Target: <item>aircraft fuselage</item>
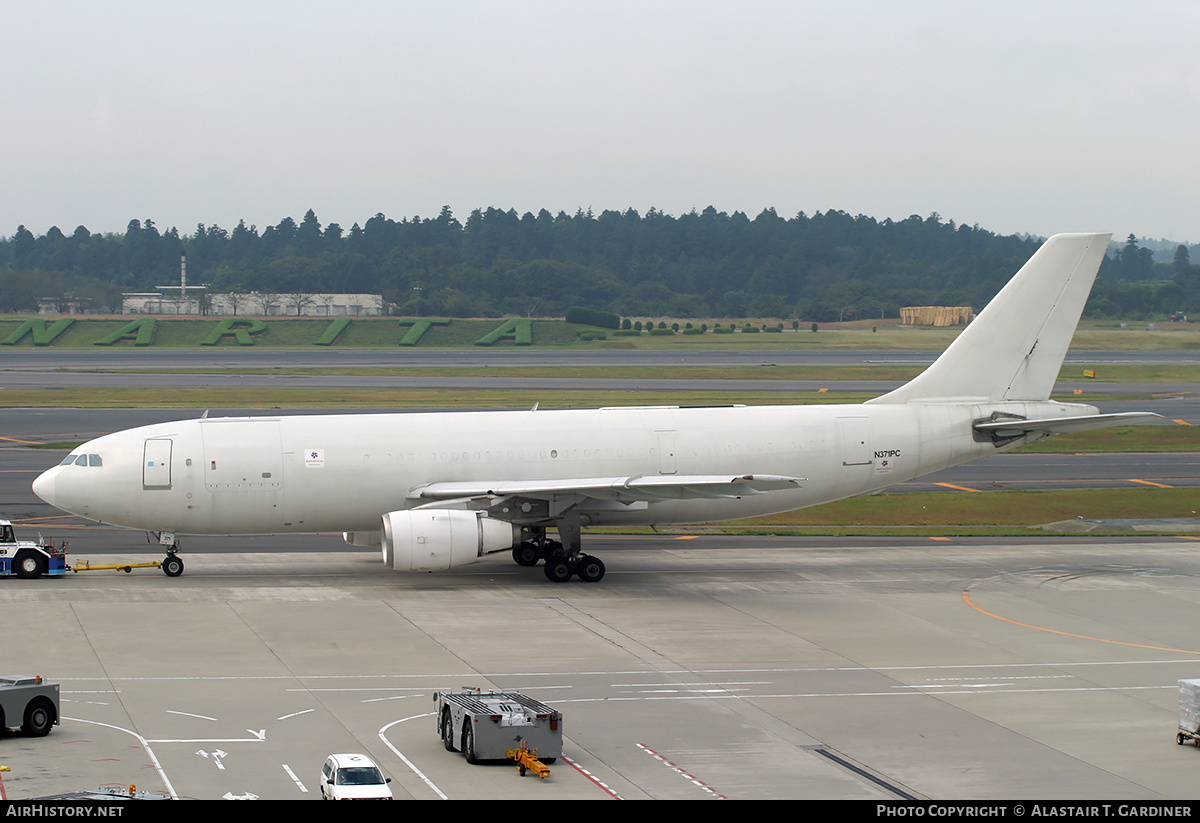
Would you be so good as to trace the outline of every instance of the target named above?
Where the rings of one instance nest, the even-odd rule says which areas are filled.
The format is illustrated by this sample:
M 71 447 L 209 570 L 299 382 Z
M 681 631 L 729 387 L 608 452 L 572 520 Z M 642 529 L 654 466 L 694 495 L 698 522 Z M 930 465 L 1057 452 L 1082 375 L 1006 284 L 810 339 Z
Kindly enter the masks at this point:
M 60 509 L 113 525 L 179 534 L 245 534 L 313 532 L 379 532 L 381 515 L 426 503 L 409 492 L 430 482 L 549 480 L 594 477 L 778 474 L 803 479 L 798 487 L 745 495 L 700 499 L 665 499 L 626 505 L 614 500 L 579 504 L 583 525 L 662 524 L 736 519 L 781 512 L 871 492 L 1030 441 L 1026 436 L 1000 446 L 974 432 L 971 424 L 998 411 L 1033 419 L 1096 413 L 1092 406 L 1046 402 L 975 402 L 929 404 L 723 407 L 628 407 L 604 409 L 209 418 L 151 425 L 97 438 L 72 452 L 97 458 L 64 462 L 35 481 L 35 493 Z

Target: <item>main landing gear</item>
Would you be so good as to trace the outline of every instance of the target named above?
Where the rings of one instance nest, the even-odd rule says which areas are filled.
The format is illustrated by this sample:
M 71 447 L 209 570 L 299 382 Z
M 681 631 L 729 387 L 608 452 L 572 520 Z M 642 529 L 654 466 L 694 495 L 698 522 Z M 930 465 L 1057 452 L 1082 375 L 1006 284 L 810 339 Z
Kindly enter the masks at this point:
M 567 582 L 574 576 L 585 582 L 598 582 L 605 576 L 605 565 L 600 559 L 580 552 L 578 526 L 571 535 L 571 529 L 560 524 L 560 534 L 568 544 L 564 546 L 561 542 L 547 538 L 543 528 L 529 529 L 529 538 L 512 548 L 513 560 L 521 566 L 535 566 L 540 561 L 545 561 L 544 571 L 548 580 L 557 583 Z

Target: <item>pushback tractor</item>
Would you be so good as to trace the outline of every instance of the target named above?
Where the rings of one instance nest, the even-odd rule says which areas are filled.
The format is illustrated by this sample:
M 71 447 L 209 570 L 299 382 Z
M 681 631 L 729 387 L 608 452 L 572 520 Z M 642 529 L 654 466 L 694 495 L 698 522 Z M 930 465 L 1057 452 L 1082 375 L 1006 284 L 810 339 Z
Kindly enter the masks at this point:
M 10 727 L 19 727 L 27 736 L 38 737 L 48 735 L 53 725 L 59 724 L 59 684 L 46 681 L 40 676 L 6 675 L 0 677 L 0 733 Z
M 67 570 L 65 543 L 56 548 L 52 543 L 43 543 L 21 540 L 17 541 L 11 521 L 0 520 L 0 575 L 14 575 L 20 578 L 37 578 L 43 575 L 64 575 Z
M 532 761 L 552 765 L 562 754 L 563 729 L 561 713 L 547 705 L 517 692 L 483 691 L 475 688 L 462 691 L 435 693 L 433 697 L 437 705 L 437 728 L 446 750 L 461 751 L 469 763 L 488 760 L 516 760 L 522 774 L 530 767 L 540 776 L 548 776 L 548 769 L 544 775 Z

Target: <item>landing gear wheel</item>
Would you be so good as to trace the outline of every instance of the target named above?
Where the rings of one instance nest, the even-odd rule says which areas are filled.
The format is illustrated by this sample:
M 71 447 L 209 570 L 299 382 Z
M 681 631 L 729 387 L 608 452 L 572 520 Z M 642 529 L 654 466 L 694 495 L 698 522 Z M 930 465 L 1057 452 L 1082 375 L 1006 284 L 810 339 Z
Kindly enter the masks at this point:
M 584 582 L 597 582 L 603 578 L 605 574 L 605 565 L 600 559 L 589 555 L 585 555 L 581 557 L 576 569 L 577 576 Z
M 569 581 L 572 576 L 573 572 L 571 565 L 564 559 L 560 557 L 548 559 L 544 567 L 545 576 L 552 582 L 561 583 Z
M 31 579 L 40 577 L 45 571 L 44 558 L 34 551 L 19 551 L 15 559 L 14 571 L 18 578 Z
M 541 557 L 541 552 L 538 546 L 531 542 L 526 541 L 519 544 L 513 548 L 512 553 L 513 558 L 516 563 L 522 566 L 531 567 L 537 565 Z
M 171 554 L 166 557 L 162 562 L 161 567 L 163 572 L 169 577 L 178 577 L 184 572 L 184 563 L 177 555 Z
M 54 713 L 52 704 L 44 698 L 36 698 L 26 706 L 22 730 L 27 736 L 38 737 L 47 735 L 53 725 L 54 719 Z
M 1184 745 L 1184 736 L 1182 732 L 1177 733 L 1176 739 L 1177 745 Z

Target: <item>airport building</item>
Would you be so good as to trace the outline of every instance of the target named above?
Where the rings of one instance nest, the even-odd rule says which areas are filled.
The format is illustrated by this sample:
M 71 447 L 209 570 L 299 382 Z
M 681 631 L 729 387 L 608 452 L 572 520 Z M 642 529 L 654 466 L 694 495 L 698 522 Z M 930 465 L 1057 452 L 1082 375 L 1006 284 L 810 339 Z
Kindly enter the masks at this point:
M 234 315 L 312 317 L 350 316 L 355 317 L 378 316 L 386 314 L 387 304 L 380 294 L 251 293 L 225 293 L 189 292 L 181 296 L 165 289 L 159 292 L 127 293 L 122 294 L 122 314 L 179 315 Z

